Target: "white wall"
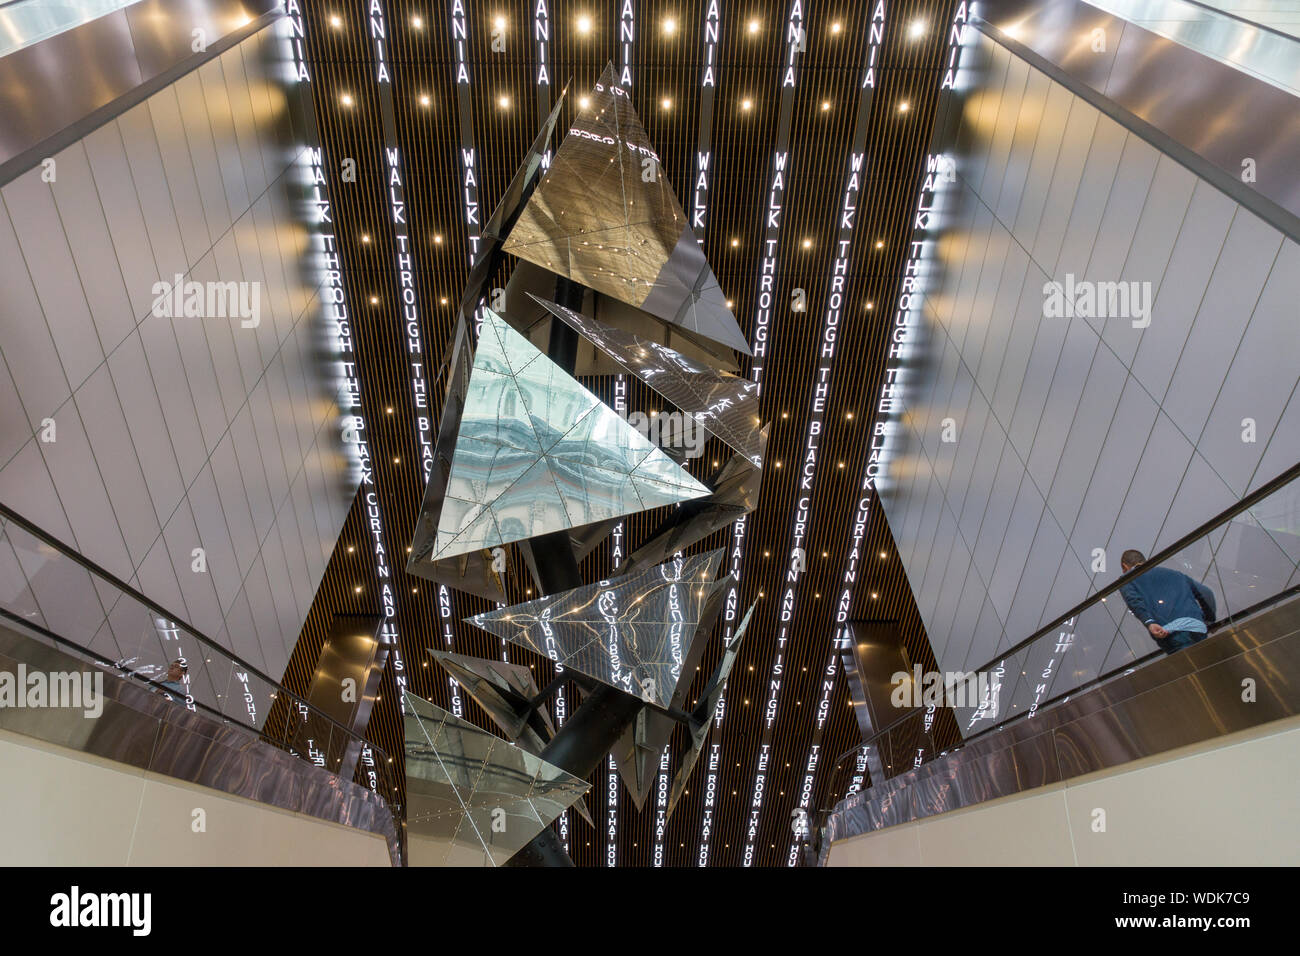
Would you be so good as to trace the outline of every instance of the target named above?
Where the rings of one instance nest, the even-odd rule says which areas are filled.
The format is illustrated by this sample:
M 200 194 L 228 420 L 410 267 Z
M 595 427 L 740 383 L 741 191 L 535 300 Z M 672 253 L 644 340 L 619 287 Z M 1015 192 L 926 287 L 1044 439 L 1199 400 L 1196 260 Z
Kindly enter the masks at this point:
M 971 28 L 974 44 L 962 50 L 963 76 L 974 86 L 964 98 L 945 92 L 946 108 L 961 113 L 935 151 L 955 156 L 957 183 L 941 186 L 924 276 L 923 361 L 908 368 L 898 442 L 879 493 L 941 670 L 976 668 L 1118 577 L 1122 550 L 1158 551 L 1300 459 L 1300 367 L 1294 356 L 1300 313 L 1300 246 L 1053 80 Z M 1231 571 L 1207 579 L 1223 603 L 1238 609 L 1300 580 L 1300 510 L 1294 500 L 1268 529 L 1235 527 L 1221 556 Z M 1155 299 L 1149 327 L 1138 329 L 1126 318 L 1044 317 L 1044 285 L 1075 280 L 1149 282 Z M 1155 646 L 1115 600 L 1087 623 L 1096 633 L 1080 634 L 1072 663 L 1080 672 L 1120 666 Z M 1187 572 L 1202 575 L 1210 564 L 1208 551 L 1188 556 Z M 1093 552 L 1100 547 L 1108 558 L 1105 573 L 1093 572 Z M 1258 441 L 1241 440 L 1245 418 L 1254 419 Z M 955 424 L 956 441 L 943 441 L 944 420 Z
M 834 843 L 827 860 L 830 866 L 1157 866 L 1300 865 L 1300 718 L 1288 719 L 1047 787 Z M 1105 811 L 1105 832 L 1093 830 L 1097 809 Z
M 309 232 L 293 199 L 303 136 L 285 92 L 272 81 L 270 60 L 281 43 L 269 28 L 255 34 L 57 154 L 53 183 L 36 168 L 0 188 L 0 500 L 100 564 L 277 679 L 281 676 L 333 549 L 358 482 L 341 451 L 336 393 L 322 355 L 326 330 L 313 274 L 302 272 Z M 261 325 L 244 329 L 239 319 L 153 317 L 153 285 L 179 273 L 194 281 L 259 282 Z M 52 628 L 68 590 L 41 584 L 39 565 L 0 550 L 0 603 L 33 602 Z M 113 660 L 136 655 L 107 629 L 91 647 Z M 207 573 L 192 571 L 192 550 L 206 551 Z M 54 443 L 37 439 L 46 418 L 57 428 Z M 142 619 L 125 625 L 134 640 L 147 629 Z
M 390 866 L 387 844 L 381 836 L 269 806 L 0 730 L 0 865 L 125 866 Z M 193 832 L 194 810 L 203 809 L 206 832 Z

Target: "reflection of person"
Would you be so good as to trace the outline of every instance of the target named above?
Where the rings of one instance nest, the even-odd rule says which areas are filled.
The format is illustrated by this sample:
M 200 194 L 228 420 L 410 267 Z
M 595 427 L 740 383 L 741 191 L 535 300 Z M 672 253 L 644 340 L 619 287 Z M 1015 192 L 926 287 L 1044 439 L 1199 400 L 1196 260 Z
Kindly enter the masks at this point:
M 1208 623 L 1215 619 L 1216 603 L 1214 593 L 1207 587 L 1183 573 L 1163 567 L 1154 567 L 1119 589 L 1129 609 L 1146 627 L 1160 648 L 1168 655 L 1202 640 L 1208 635 Z M 1145 556 L 1137 550 L 1127 550 L 1121 557 L 1122 570 L 1126 572 L 1145 563 Z
M 165 680 L 159 682 L 161 686 L 166 688 L 180 698 L 186 698 L 186 692 L 183 681 L 188 669 L 184 659 L 179 658 L 170 663 Z

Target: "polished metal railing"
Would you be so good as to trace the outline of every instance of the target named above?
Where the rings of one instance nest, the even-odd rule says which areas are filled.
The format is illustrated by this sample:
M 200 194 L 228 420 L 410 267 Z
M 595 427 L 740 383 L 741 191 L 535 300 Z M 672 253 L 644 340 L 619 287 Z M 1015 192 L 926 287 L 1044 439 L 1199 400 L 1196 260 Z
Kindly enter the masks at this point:
M 868 766 L 874 764 L 887 780 L 1017 722 L 1117 675 L 1131 671 L 1162 654 L 1143 624 L 1128 611 L 1120 589 L 1157 565 L 1177 569 L 1210 588 L 1216 599 L 1216 620 L 1208 624 L 1211 634 L 1300 591 L 1300 467 L 1299 463 L 1207 521 L 983 665 L 967 673 L 974 676 L 968 681 L 945 680 L 941 705 L 908 709 L 889 725 L 838 756 L 830 768 L 829 804 L 844 796 L 856 777 L 861 789 L 870 785 Z M 950 707 L 962 734 L 960 740 L 940 739 L 935 727 L 940 707 L 965 698 L 964 705 Z
M 403 828 L 395 764 L 385 751 L 309 704 L 231 650 L 196 630 L 175 614 L 4 505 L 0 503 L 0 618 L 33 636 L 171 698 L 180 706 L 244 729 L 273 746 L 337 775 L 349 756 L 360 755 L 352 781 L 376 793 L 391 810 L 399 840 Z M 168 670 L 179 660 L 185 667 L 179 682 L 169 681 Z M 250 645 L 256 649 L 256 637 L 248 636 Z

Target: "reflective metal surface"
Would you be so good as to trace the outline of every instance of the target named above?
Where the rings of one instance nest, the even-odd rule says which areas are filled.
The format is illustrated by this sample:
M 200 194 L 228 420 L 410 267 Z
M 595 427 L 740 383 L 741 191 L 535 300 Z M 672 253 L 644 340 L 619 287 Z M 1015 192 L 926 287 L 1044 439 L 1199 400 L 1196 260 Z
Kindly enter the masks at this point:
M 1121 123 L 1143 136 L 1292 238 L 1300 238 L 1300 178 L 1289 173 L 1300 167 L 1300 114 L 1295 96 L 1163 37 L 1127 23 L 1122 18 L 1078 0 L 986 0 L 978 5 L 970 21 L 998 42 L 1063 83 Z M 1254 159 L 1255 169 L 1275 172 L 1247 185 L 1242 182 L 1243 158 Z M 1094 53 L 1092 38 L 1099 32 L 1106 37 L 1105 49 Z
M 544 705 L 532 709 L 529 702 L 540 694 L 531 669 L 525 665 L 471 657 L 429 648 L 428 653 L 488 714 L 507 738 L 532 753 L 538 753 L 554 735 L 555 728 Z M 536 718 L 537 726 L 529 726 L 532 717 Z
M 48 35 L 5 55 L 0 39 L 0 171 L 2 185 L 140 100 L 183 72 L 215 56 L 242 37 L 281 16 L 272 0 L 139 0 L 121 8 Z M 0 36 L 19 41 L 30 35 L 1 20 L 0 26 L 12 28 Z M 195 31 L 201 30 L 208 46 L 198 55 L 193 50 Z
M 468 320 L 479 304 L 490 279 L 499 267 L 504 241 L 539 181 L 544 157 L 551 149 L 551 139 L 569 88 L 566 84 L 521 164 L 485 226 L 460 304 L 460 315 Z
M 633 333 L 605 326 L 565 307 L 533 296 L 536 302 L 611 357 L 621 367 L 637 377 L 709 432 L 743 455 L 756 466 L 761 467 L 764 444 L 758 405 L 758 383 L 717 370 Z
M 672 781 L 666 809 L 666 819 L 670 818 L 680 798 L 684 794 L 686 785 L 704 747 L 718 703 L 739 652 L 741 642 L 746 632 L 756 604 L 751 604 L 726 647 L 719 663 L 699 699 L 699 703 L 693 712 L 689 746 Z
M 707 495 L 709 491 L 490 310 L 486 311 L 468 387 L 449 477 L 429 558 L 438 560 Z
M 684 671 L 698 627 L 713 600 L 722 548 L 708 553 L 676 559 L 662 565 L 612 581 L 603 581 L 466 619 L 493 634 L 547 656 L 558 663 L 662 707 L 670 707 L 684 672 L 688 685 L 694 670 Z
M 0 707 L 0 729 L 28 736 L 84 753 L 319 819 L 380 834 L 388 844 L 394 866 L 402 863 L 398 838 L 391 809 L 376 793 L 269 743 L 257 733 L 187 707 L 169 697 L 93 665 L 6 626 L 0 624 L 0 672 L 18 675 L 20 667 L 49 674 L 88 674 L 103 678 L 102 713 L 88 718 L 82 709 L 57 707 L 26 708 Z
M 663 562 L 671 555 L 685 549 L 716 531 L 729 525 L 757 507 L 763 470 L 739 454 L 735 454 L 726 462 L 715 479 L 711 481 L 713 492 L 709 497 L 685 504 L 674 510 L 649 540 L 630 555 L 619 570 L 623 575 Z M 761 442 L 760 457 L 765 452 L 770 423 L 760 431 Z
M 692 359 L 729 372 L 738 371 L 734 352 L 729 348 L 672 323 L 666 323 L 649 313 L 592 289 L 584 289 L 581 313 L 605 326 L 620 329 L 665 346 Z M 555 298 L 557 275 L 525 260 L 519 260 L 506 285 L 504 318 L 541 349 L 548 344 L 552 316 L 534 297 L 549 301 Z M 620 370 L 618 364 L 593 344 L 580 340 L 575 360 L 574 375 L 616 375 Z
M 1163 657 L 977 739 L 936 760 L 842 799 L 828 819 L 822 847 L 823 863 L 833 841 L 957 809 L 1083 775 L 1284 718 L 1300 713 L 1300 600 L 1292 599 L 1171 656 Z M 1249 681 L 1256 691 L 1254 699 L 1242 691 Z
M 1090 5 L 1122 17 L 1131 23 L 1270 83 L 1295 95 L 1300 95 L 1300 45 L 1294 37 L 1262 29 L 1241 19 L 1228 16 L 1205 5 L 1178 0 L 1089 0 Z
M 661 756 L 680 720 L 651 707 L 641 708 L 633 723 L 622 735 L 610 752 L 637 810 L 642 809 L 654 786 L 659 773 Z M 676 671 L 687 678 L 678 681 L 668 703 L 678 714 L 688 709 L 687 699 L 694 675 L 698 670 L 711 633 L 721 611 L 731 578 L 726 576 L 713 583 L 708 600 L 693 631 L 685 641 L 686 647 Z M 686 724 L 693 732 L 696 722 L 708 723 L 708 717 L 697 717 L 702 712 L 696 707 Z
M 590 95 L 588 106 L 579 112 L 543 178 L 519 218 L 504 247 L 505 251 L 746 354 L 751 353 L 681 206 L 662 173 L 660 163 L 633 108 L 627 91 L 618 86 L 611 63 Z
M 589 784 L 510 744 L 420 698 L 406 694 L 405 749 L 408 790 L 408 834 L 412 865 L 502 865 L 589 789 Z

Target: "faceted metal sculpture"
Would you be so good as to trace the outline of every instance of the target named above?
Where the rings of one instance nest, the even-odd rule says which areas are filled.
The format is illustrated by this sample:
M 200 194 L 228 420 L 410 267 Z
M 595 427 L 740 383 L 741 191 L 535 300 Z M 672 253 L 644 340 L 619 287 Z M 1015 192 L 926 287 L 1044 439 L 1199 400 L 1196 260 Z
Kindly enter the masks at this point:
M 430 559 L 437 560 L 708 495 L 708 490 L 490 310 L 486 310 Z
M 531 668 L 525 665 L 461 655 L 430 648 L 428 652 L 443 669 L 485 710 L 507 739 L 531 753 L 539 755 L 557 732 L 544 704 L 532 702 L 541 694 Z M 579 800 L 573 808 L 590 824 L 594 824 L 584 800 Z
M 606 326 L 570 309 L 533 296 L 534 300 L 551 314 L 568 325 L 700 425 L 757 466 L 762 466 L 763 437 L 758 406 L 758 383 L 717 370 L 633 333 Z
M 587 288 L 583 293 L 580 310 L 582 314 L 606 327 L 619 329 L 665 346 L 709 366 L 731 372 L 738 370 L 735 354 L 729 347 L 654 316 L 616 298 Z M 518 260 L 504 289 L 504 316 L 511 325 L 540 347 L 545 347 L 549 340 L 553 316 L 538 304 L 534 296 L 550 301 L 556 298 L 558 275 L 525 260 Z M 621 370 L 617 363 L 593 344 L 579 340 L 573 375 L 617 375 Z
M 566 84 L 511 182 L 483 229 L 474 263 L 469 275 L 460 305 L 461 315 L 467 319 L 473 315 L 492 275 L 499 267 L 502 254 L 501 247 L 540 178 L 544 156 L 551 148 L 551 138 L 566 97 L 568 86 Z
M 406 693 L 405 744 L 407 791 L 408 851 L 412 865 L 501 865 L 585 794 L 589 784 L 418 697 Z
M 674 511 L 645 543 L 630 554 L 619 570 L 619 574 L 628 575 L 659 563 L 734 522 L 757 507 L 763 471 L 738 453 L 727 460 L 716 479 L 710 480 L 714 491 L 709 497 L 686 503 Z M 770 425 L 761 430 L 761 456 L 766 446 Z
M 698 625 L 710 603 L 723 549 L 678 559 L 634 575 L 569 590 L 510 607 L 476 615 L 466 620 L 498 636 L 552 658 L 559 664 L 613 686 L 660 707 L 670 706 Z
M 545 706 L 530 707 L 530 703 L 540 692 L 531 669 L 525 665 L 466 656 L 429 648 L 428 653 L 488 714 L 507 738 L 532 753 L 539 753 L 556 732 Z
M 625 90 L 617 85 L 612 64 L 607 67 L 528 202 L 503 246 L 503 250 L 638 308 L 663 320 L 747 354 L 751 353 L 683 209 L 662 174 L 662 168 Z
M 750 621 L 755 607 L 752 603 L 724 650 L 723 656 L 700 697 L 699 702 L 692 714 L 690 730 L 691 742 L 672 781 L 666 809 L 666 818 L 670 818 L 680 798 L 685 791 L 685 786 L 706 742 L 717 705 L 739 652 L 740 645 Z
M 687 642 L 680 669 L 683 679 L 679 679 L 669 702 L 677 717 L 653 708 L 643 708 L 610 752 L 636 808 L 641 809 L 654 786 L 663 750 L 667 745 L 686 705 L 687 696 L 708 642 L 708 637 L 722 609 L 726 594 L 735 578 L 728 574 L 717 578 L 713 583 L 712 591 L 695 630 Z

